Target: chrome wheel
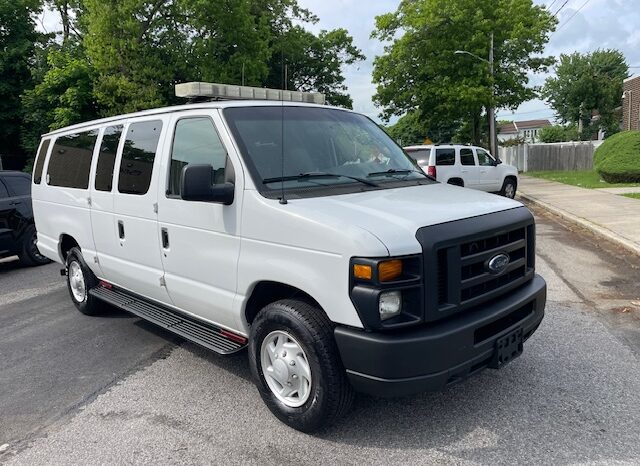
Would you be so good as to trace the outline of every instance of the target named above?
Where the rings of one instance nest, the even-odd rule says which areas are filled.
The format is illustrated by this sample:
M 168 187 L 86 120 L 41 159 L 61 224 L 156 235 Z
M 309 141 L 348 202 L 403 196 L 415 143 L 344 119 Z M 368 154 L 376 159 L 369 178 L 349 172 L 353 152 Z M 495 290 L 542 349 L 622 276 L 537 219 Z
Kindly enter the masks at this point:
M 505 196 L 512 199 L 515 197 L 515 186 L 511 183 L 507 183 L 505 187 Z
M 311 392 L 312 382 L 310 366 L 305 352 L 300 344 L 290 335 L 284 331 L 277 330 L 268 334 L 262 342 L 260 356 L 261 364 L 267 385 L 278 399 L 288 407 L 301 407 L 308 399 Z
M 85 281 L 81 266 L 78 262 L 74 260 L 69 264 L 68 271 L 68 278 L 72 294 L 77 303 L 81 303 L 85 301 L 86 297 L 86 290 Z

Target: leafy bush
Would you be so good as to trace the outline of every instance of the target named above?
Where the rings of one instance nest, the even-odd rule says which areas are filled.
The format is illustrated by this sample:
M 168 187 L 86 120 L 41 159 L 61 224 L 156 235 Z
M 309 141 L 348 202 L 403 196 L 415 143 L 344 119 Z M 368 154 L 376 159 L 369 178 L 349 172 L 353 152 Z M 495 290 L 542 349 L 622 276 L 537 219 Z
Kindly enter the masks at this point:
M 542 128 L 539 132 L 538 135 L 540 142 L 547 143 L 551 143 L 573 141 L 581 140 L 580 139 L 577 129 L 574 125 L 565 126 L 561 125 L 554 125 Z
M 603 143 L 596 151 L 594 155 L 594 164 L 596 169 L 605 181 L 612 183 L 619 182 L 640 182 L 640 131 L 625 131 L 614 135 L 606 139 Z

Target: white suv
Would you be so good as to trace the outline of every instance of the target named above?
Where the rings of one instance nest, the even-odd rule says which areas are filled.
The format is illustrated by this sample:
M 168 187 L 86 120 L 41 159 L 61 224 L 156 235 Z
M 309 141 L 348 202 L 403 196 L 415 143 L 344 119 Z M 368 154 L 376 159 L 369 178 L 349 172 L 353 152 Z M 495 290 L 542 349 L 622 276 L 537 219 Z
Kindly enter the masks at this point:
M 343 109 L 297 101 L 279 102 L 283 92 L 272 90 L 276 101 L 254 100 L 219 101 L 151 110 L 79 124 L 44 135 L 35 161 L 32 190 L 39 251 L 63 265 L 70 297 L 80 313 L 95 315 L 105 311 L 104 302 L 119 307 L 213 351 L 226 355 L 247 348 L 251 371 L 260 395 L 274 415 L 290 426 L 308 433 L 336 420 L 349 409 L 355 391 L 388 396 L 443 389 L 489 367 L 497 369 L 517 356 L 544 316 L 546 284 L 535 272 L 535 228 L 532 213 L 518 201 L 438 183 L 426 176 L 374 122 L 362 115 Z M 243 96 L 255 91 L 220 86 L 224 91 Z
M 494 193 L 498 193 L 510 198 L 514 198 L 516 192 L 518 180 L 517 168 L 510 165 L 503 164 L 501 160 L 495 158 L 483 148 L 464 145 L 417 145 L 403 148 L 410 157 L 414 159 L 425 172 L 439 181 L 446 183 Z

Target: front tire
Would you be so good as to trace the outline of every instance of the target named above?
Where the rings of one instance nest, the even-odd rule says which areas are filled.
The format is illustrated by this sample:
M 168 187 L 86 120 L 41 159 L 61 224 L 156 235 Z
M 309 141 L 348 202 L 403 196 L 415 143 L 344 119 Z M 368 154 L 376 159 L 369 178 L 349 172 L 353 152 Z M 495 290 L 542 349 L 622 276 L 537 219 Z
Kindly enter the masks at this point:
M 503 183 L 503 185 L 500 194 L 505 197 L 512 199 L 515 197 L 517 186 L 516 181 L 512 178 L 506 178 Z
M 37 247 L 37 233 L 34 225 L 29 225 L 25 231 L 23 243 L 21 251 L 19 255 L 20 261 L 27 266 L 32 266 L 43 265 L 52 261 L 41 254 Z
M 341 362 L 333 335 L 333 327 L 322 310 L 308 303 L 295 300 L 282 300 L 268 305 L 262 309 L 252 324 L 249 347 L 249 360 L 254 381 L 264 402 L 274 415 L 284 423 L 302 432 L 310 433 L 334 423 L 350 409 L 354 395 Z
M 83 258 L 79 248 L 75 247 L 69 251 L 66 259 L 67 281 L 68 290 L 72 300 L 77 309 L 83 314 L 91 316 L 99 314 L 103 309 L 104 305 L 101 301 L 89 294 L 89 290 L 98 285 L 98 280 L 89 268 Z

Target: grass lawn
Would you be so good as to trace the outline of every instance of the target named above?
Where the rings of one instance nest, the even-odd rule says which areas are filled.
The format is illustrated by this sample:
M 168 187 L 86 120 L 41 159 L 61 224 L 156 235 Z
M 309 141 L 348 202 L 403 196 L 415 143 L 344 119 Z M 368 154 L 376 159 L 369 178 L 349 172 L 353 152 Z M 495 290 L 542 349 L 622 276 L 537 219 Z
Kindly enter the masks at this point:
M 640 193 L 631 193 L 627 194 L 623 194 L 623 196 L 636 199 L 640 199 Z
M 540 178 L 581 187 L 586 188 L 629 187 L 633 187 L 640 186 L 640 183 L 608 183 L 601 179 L 598 173 L 594 170 L 582 170 L 580 171 L 537 171 L 524 173 L 524 175 Z

